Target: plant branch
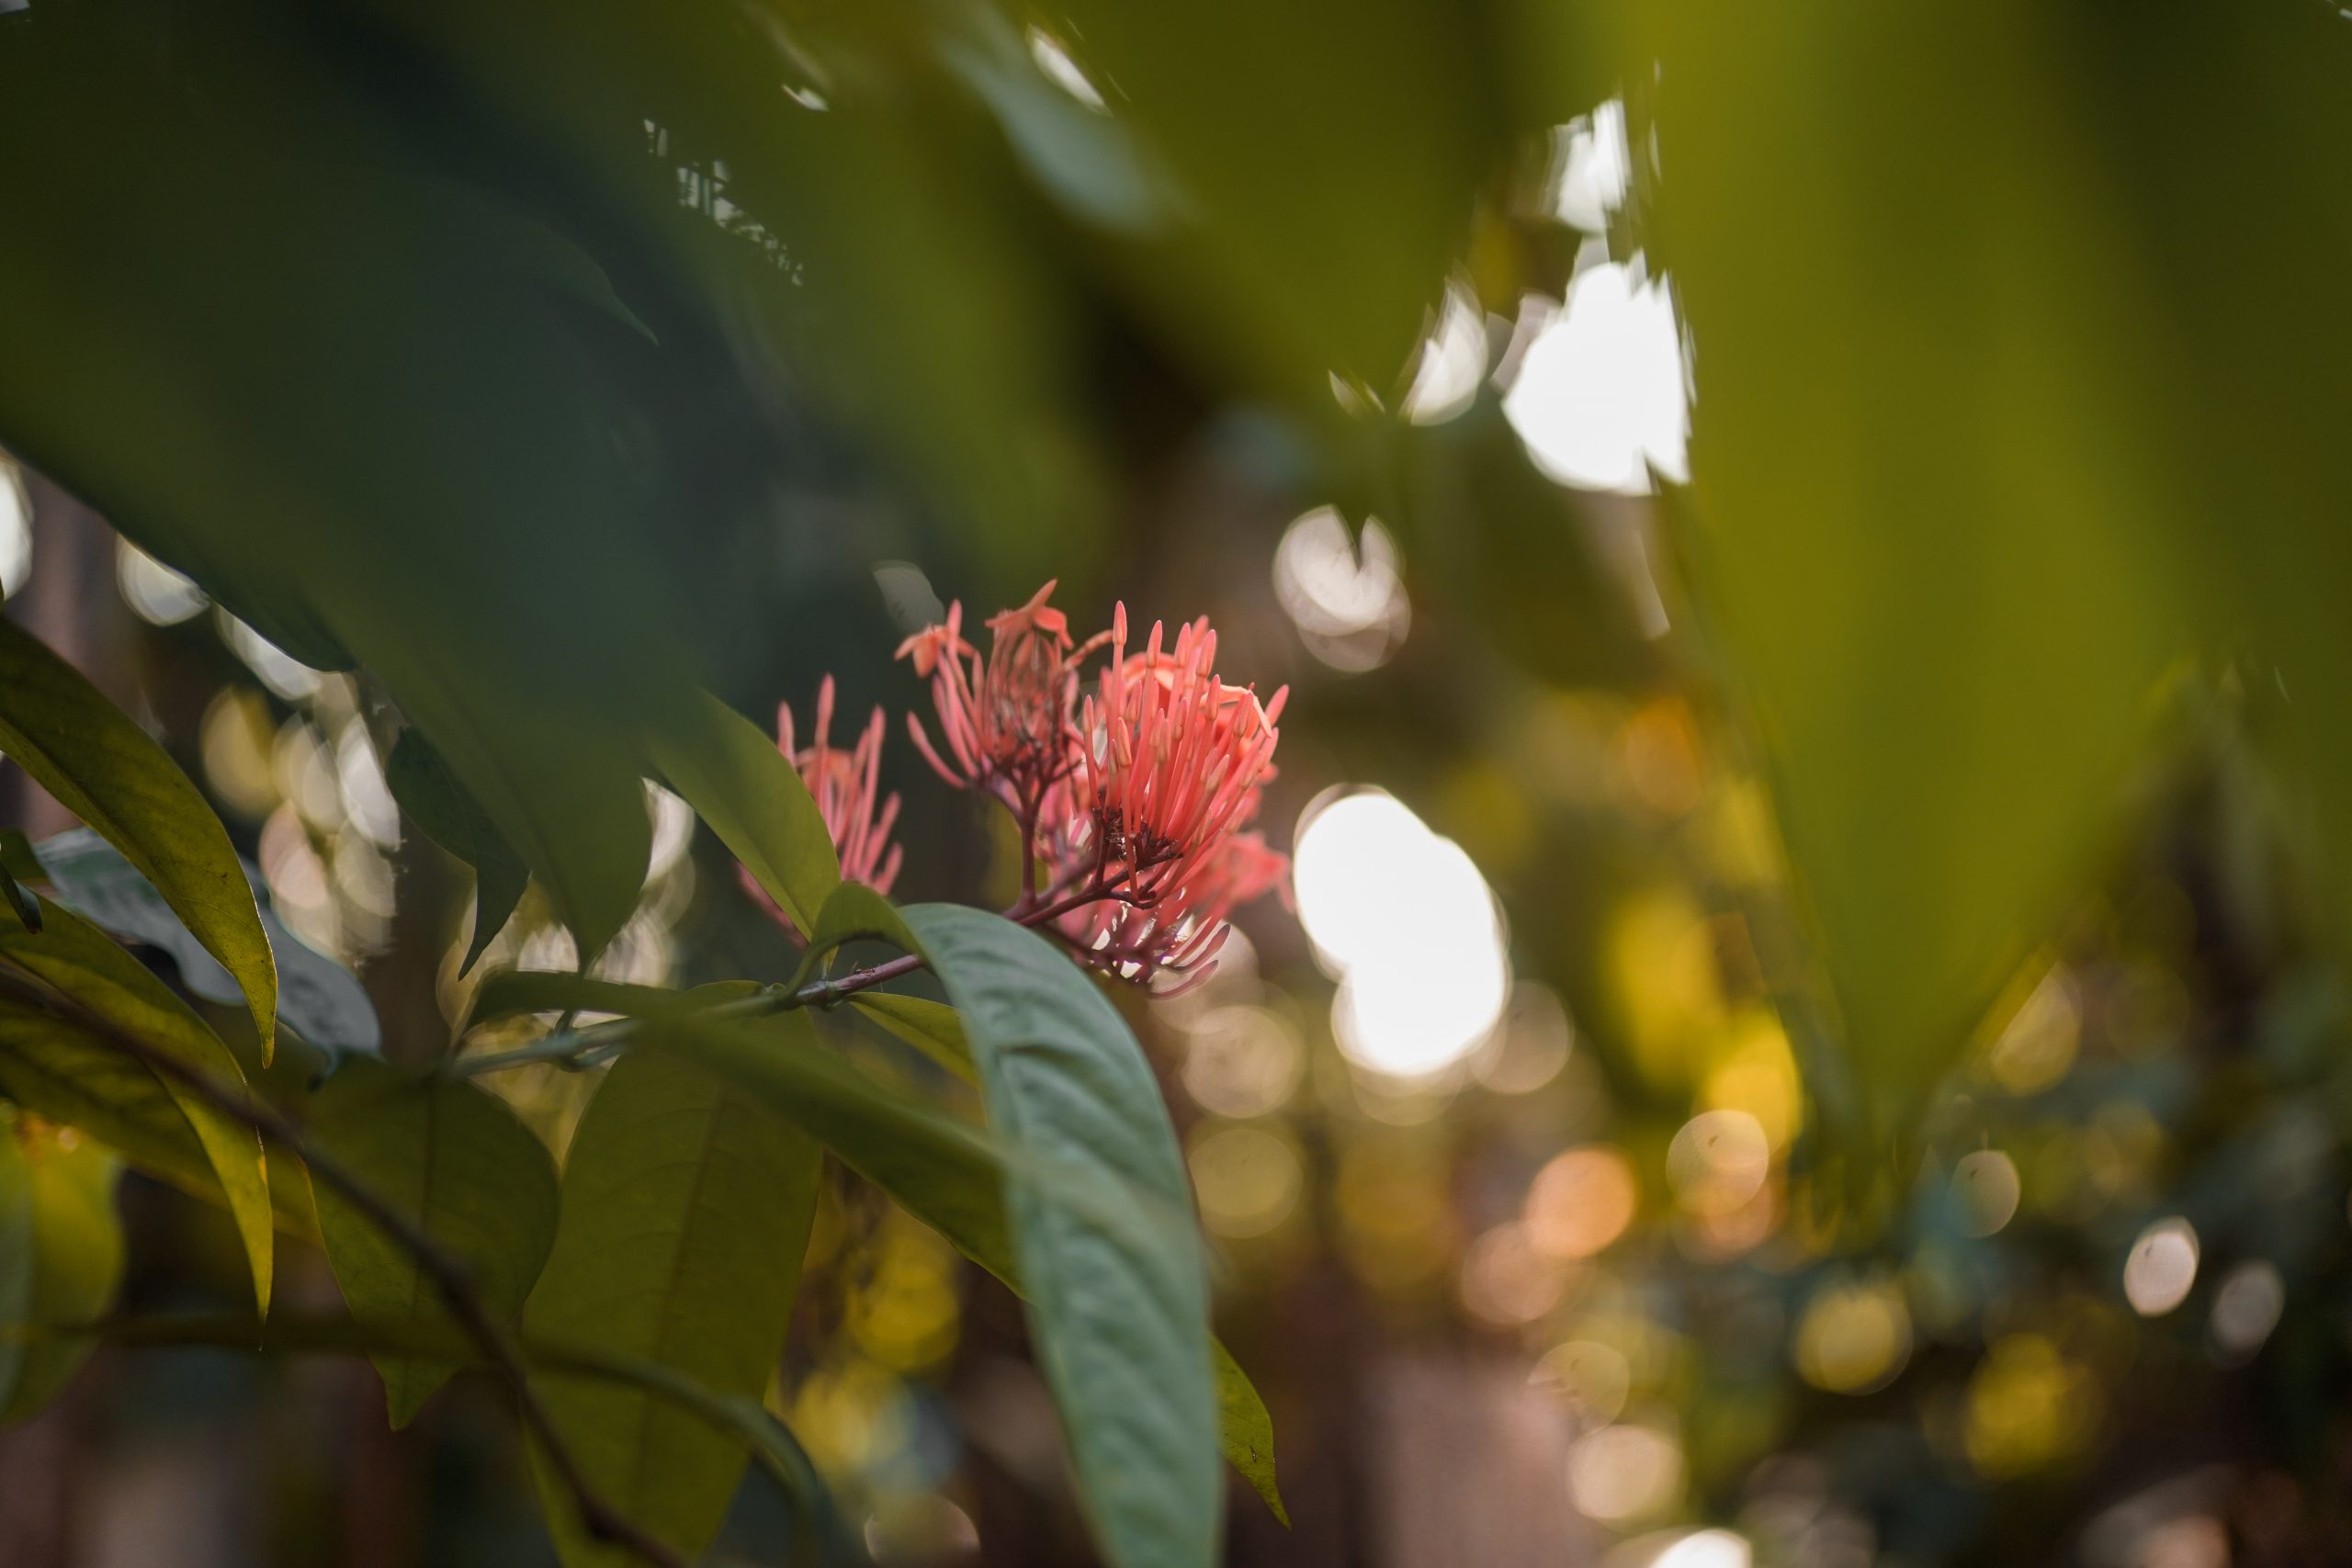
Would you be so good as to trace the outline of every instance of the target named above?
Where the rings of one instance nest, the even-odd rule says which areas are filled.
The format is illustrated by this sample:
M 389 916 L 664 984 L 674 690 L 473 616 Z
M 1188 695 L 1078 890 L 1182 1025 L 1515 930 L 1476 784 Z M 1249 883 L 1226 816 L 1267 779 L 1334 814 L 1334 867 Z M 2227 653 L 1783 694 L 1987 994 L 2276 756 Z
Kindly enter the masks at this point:
M 471 1077 L 537 1065 L 553 1065 L 580 1071 L 616 1056 L 650 1021 L 628 1016 L 576 1031 L 560 1030 L 523 1047 L 450 1060 L 446 1070 L 458 1077 Z M 924 967 L 922 957 L 909 953 L 831 977 L 814 980 L 795 989 L 779 985 L 767 987 L 753 995 L 711 1005 L 695 1016 L 715 1021 L 746 1020 L 811 1007 L 830 1009 L 863 990 Z M 1130 873 L 1123 872 L 1107 881 L 1099 881 L 1074 896 L 1029 908 L 1017 902 L 1005 918 L 1034 928 L 1088 903 L 1128 897 L 1118 887 Z
M 256 1353 L 404 1356 L 476 1371 L 495 1370 L 463 1335 L 448 1335 L 420 1325 L 391 1331 L 346 1317 L 279 1312 L 261 1320 L 224 1313 L 121 1315 L 84 1323 L 0 1325 L 0 1341 L 87 1338 L 133 1348 L 205 1348 Z M 659 1363 L 537 1337 L 523 1341 L 530 1360 L 546 1373 L 577 1377 L 639 1390 L 698 1418 L 712 1430 L 744 1442 L 755 1461 L 802 1507 L 797 1561 L 823 1561 L 825 1528 L 834 1524 L 832 1505 L 812 1463 L 786 1427 L 753 1400 L 720 1394 Z
M 248 1093 L 238 1092 L 166 1053 L 92 1020 L 103 1037 L 157 1073 L 186 1086 L 209 1105 L 302 1160 L 313 1181 L 331 1186 L 412 1254 L 515 1402 L 520 1417 L 571 1499 L 582 1527 L 592 1538 L 628 1550 L 658 1568 L 687 1568 L 684 1559 L 606 1502 L 591 1483 L 530 1383 L 528 1368 L 516 1339 L 478 1293 L 468 1267 L 412 1219 L 331 1156 L 319 1152 L 293 1119 Z

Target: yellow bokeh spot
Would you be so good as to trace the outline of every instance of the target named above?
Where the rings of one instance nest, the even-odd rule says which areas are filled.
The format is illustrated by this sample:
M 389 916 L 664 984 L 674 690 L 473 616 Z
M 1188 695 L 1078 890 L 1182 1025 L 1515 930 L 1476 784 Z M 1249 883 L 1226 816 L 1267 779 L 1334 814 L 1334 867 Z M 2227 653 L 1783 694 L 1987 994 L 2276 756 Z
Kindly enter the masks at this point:
M 1759 1011 L 1745 1015 L 1734 1024 L 1728 1054 L 1706 1077 L 1700 1098 L 1702 1109 L 1743 1111 L 1758 1123 L 1774 1151 L 1783 1149 L 1802 1125 L 1802 1090 L 1792 1050 L 1779 1020 L 1770 1013 Z
M 1305 1181 L 1298 1156 L 1286 1141 L 1256 1125 L 1229 1125 L 1207 1130 L 1195 1139 L 1188 1161 L 1203 1221 L 1219 1235 L 1238 1238 L 1263 1235 L 1279 1226 L 1295 1208 Z
M 277 806 L 280 796 L 272 772 L 272 751 L 277 733 L 266 699 L 250 688 L 231 686 L 217 694 L 206 709 L 200 727 L 200 748 L 206 779 L 216 797 L 232 811 L 255 821 L 266 817 Z
M 1725 1010 L 1711 925 L 1690 897 L 1679 888 L 1661 887 L 1634 896 L 1618 911 L 1609 940 L 1610 960 L 1638 1065 L 1645 1077 L 1660 1088 L 1688 1085 L 1693 1075 L 1693 1056 L 1719 1032 Z
M 2050 1340 L 2037 1334 L 2016 1334 L 1996 1341 L 1971 1381 L 1963 1437 L 1969 1460 L 1980 1473 L 1993 1480 L 2014 1477 L 2057 1463 L 2084 1450 L 2098 1428 L 2102 1404 L 2099 1387 L 2086 1369 L 2066 1359 Z
M 1444 1164 L 1395 1134 L 1363 1139 L 1349 1145 L 1341 1156 L 1334 1190 L 1347 1259 L 1358 1277 L 1375 1291 L 1400 1295 L 1438 1282 L 1451 1258 L 1454 1231 Z
M 862 1466 L 903 1449 L 910 1431 L 910 1416 L 903 1385 L 893 1375 L 869 1362 L 854 1359 L 846 1365 L 811 1371 L 780 1414 L 822 1472 L 836 1480 L 854 1474 Z
M 1713 863 L 1725 881 L 1735 886 L 1753 888 L 1775 884 L 1784 876 L 1784 859 L 1770 803 L 1760 784 L 1752 779 L 1737 779 L 1720 788 L 1706 819 L 1707 840 Z
M 1632 1368 L 1626 1357 L 1614 1347 L 1593 1340 L 1575 1340 L 1557 1346 L 1542 1358 L 1530 1379 L 1530 1385 L 1559 1401 L 1579 1423 L 1597 1426 L 1611 1422 L 1623 1412 L 1632 1386 Z
M 1614 738 L 1613 759 L 1634 803 L 1658 820 L 1670 821 L 1690 814 L 1702 801 L 1705 783 L 1697 735 L 1687 705 L 1678 697 L 1666 697 L 1648 704 L 1629 717 Z
M 1810 1383 L 1827 1392 L 1854 1394 L 1871 1392 L 1889 1383 L 1909 1359 L 1912 1343 L 1910 1317 L 1900 1290 L 1889 1280 L 1860 1280 L 1828 1287 L 1811 1300 L 1796 1329 L 1793 1354 L 1798 1371 Z
M 864 1273 L 849 1292 L 844 1320 L 851 1337 L 862 1352 L 881 1367 L 901 1373 L 920 1372 L 942 1363 L 953 1352 L 958 1337 L 959 1311 L 955 1255 L 930 1230 L 895 1217 L 882 1227 L 863 1261 Z

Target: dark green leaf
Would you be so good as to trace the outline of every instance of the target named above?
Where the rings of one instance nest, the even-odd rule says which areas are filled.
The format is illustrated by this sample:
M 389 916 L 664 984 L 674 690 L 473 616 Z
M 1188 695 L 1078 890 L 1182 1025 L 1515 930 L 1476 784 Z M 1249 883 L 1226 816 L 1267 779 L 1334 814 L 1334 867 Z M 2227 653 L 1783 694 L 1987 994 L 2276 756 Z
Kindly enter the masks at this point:
M 93 1318 L 107 1309 L 124 1271 L 124 1238 L 113 1199 L 120 1167 L 112 1154 L 73 1133 L 41 1128 L 0 1105 L 0 1327 Z M 86 1343 L 20 1339 L 0 1335 L 0 1426 L 38 1413 L 79 1366 L 90 1348 Z
M 503 1104 L 466 1082 L 445 1079 L 411 1080 L 372 1057 L 346 1060 L 318 1095 L 311 1128 L 313 1141 L 466 1267 L 492 1312 L 514 1317 L 548 1257 L 558 1214 L 558 1183 L 548 1152 Z M 355 1317 L 393 1327 L 450 1321 L 438 1288 L 401 1238 L 387 1233 L 331 1183 L 315 1182 L 320 1226 L 334 1271 Z M 392 1425 L 403 1427 L 447 1375 L 447 1368 L 395 1357 L 379 1357 Z
M 274 1044 L 278 980 L 258 908 L 222 825 L 186 774 L 158 744 L 62 659 L 13 622 L 0 622 L 0 745 L 35 781 L 116 848 L 143 874 L 209 953 L 235 976 L 267 1055 Z
M 44 900 L 44 917 L 37 935 L 0 923 L 0 960 L 50 986 L 103 1025 L 170 1056 L 223 1089 L 245 1092 L 245 1076 L 232 1050 L 194 1011 L 138 960 L 71 910 Z M 266 1314 L 272 1292 L 274 1229 L 266 1160 L 259 1134 L 175 1078 L 163 1084 L 202 1144 L 249 1258 L 258 1308 Z
M 60 902 L 118 936 L 170 953 L 187 988 L 209 1001 L 230 1003 L 239 997 L 235 981 L 180 923 L 153 885 L 111 845 L 94 832 L 77 828 L 44 840 L 34 852 Z M 275 915 L 257 869 L 238 857 L 254 894 L 278 966 L 278 1019 L 304 1039 L 331 1050 L 378 1051 L 381 1043 L 381 1026 L 365 989 L 348 969 L 293 936 Z
M 1061 1179 L 1043 1182 L 1023 1163 L 1009 1168 L 1007 1201 L 1040 1361 L 1058 1404 L 1078 1475 L 1107 1555 L 1123 1568 L 1184 1568 L 1215 1560 L 1222 1498 L 1204 1255 L 1191 1224 L 1191 1186 L 1155 1081 L 1132 1033 L 1092 980 L 1042 938 L 996 915 L 949 904 L 911 907 L 905 917 L 965 1022 L 992 1125 L 1005 1142 Z M 1063 1196 L 1066 1183 L 1130 1195 L 1188 1223 L 1110 1227 Z
M 1318 396 L 1333 370 L 1385 389 L 1400 374 L 1471 226 L 1471 192 L 1485 171 L 1490 122 L 1476 107 L 1487 95 L 1470 30 L 1444 9 L 1407 0 L 1296 0 L 1281 6 L 1208 0 L 1174 9 L 1080 0 L 1059 12 L 1069 29 L 1064 39 L 1173 186 L 1183 221 L 1147 274 L 1160 303 L 1175 311 L 1183 351 L 1218 353 L 1225 364 Z
M 434 841 L 474 870 L 476 908 L 472 937 L 459 972 L 469 972 L 506 921 L 527 887 L 528 868 L 418 729 L 407 728 L 401 732 L 386 764 L 387 784 L 403 812 Z
M 40 928 L 40 910 L 38 902 L 19 880 L 41 880 L 43 874 L 28 840 L 21 830 L 11 829 L 0 834 L 0 884 L 9 907 L 26 931 L 36 933 Z
M 799 930 L 808 931 L 841 880 L 839 863 L 830 833 L 797 769 L 779 750 L 775 739 L 706 693 L 684 707 L 652 738 L 650 754 L 669 783 L 697 812 Z
M 821 1163 L 818 1144 L 743 1092 L 677 1055 L 638 1049 L 613 1066 L 582 1116 L 565 1161 L 560 1218 L 552 1252 L 528 1303 L 525 1325 L 533 1337 L 662 1365 L 714 1393 L 758 1403 L 779 1360 L 814 1210 Z M 543 1392 L 550 1413 L 583 1470 L 605 1499 L 688 1557 L 699 1557 L 723 1521 L 747 1458 L 747 1445 L 640 1390 L 555 1380 Z M 538 1465 L 540 1494 L 566 1564 L 619 1563 L 624 1556 L 581 1536 L 566 1492 Z M 812 1049 L 807 1019 L 795 1016 L 796 1050 Z

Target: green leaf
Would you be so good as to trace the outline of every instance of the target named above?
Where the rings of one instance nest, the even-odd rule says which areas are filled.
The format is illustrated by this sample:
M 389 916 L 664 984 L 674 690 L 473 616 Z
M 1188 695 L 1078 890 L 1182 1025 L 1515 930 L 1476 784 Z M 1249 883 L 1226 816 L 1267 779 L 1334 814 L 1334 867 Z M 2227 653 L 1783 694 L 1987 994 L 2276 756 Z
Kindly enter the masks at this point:
M 226 1206 L 227 1200 L 205 1145 L 170 1090 L 143 1063 L 81 1026 L 26 1003 L 0 1000 L 0 1094 L 50 1121 L 76 1128 L 119 1153 L 129 1163 L 191 1195 Z M 315 1240 L 318 1228 L 306 1173 L 293 1161 L 281 1159 L 268 1163 L 269 1190 L 277 1229 L 288 1235 Z
M 461 1080 L 408 1078 L 372 1057 L 354 1057 L 345 1062 L 318 1095 L 311 1131 L 315 1143 L 469 1269 L 487 1306 L 502 1317 L 514 1318 L 548 1254 L 558 1213 L 558 1181 L 547 1150 L 502 1102 Z M 401 1239 L 388 1233 L 330 1182 L 314 1181 L 321 1230 L 330 1261 L 355 1318 L 393 1326 L 451 1321 L 436 1285 Z M 448 1368 L 395 1357 L 378 1357 L 392 1426 L 403 1427 L 447 1377 Z
M 124 1269 L 124 1238 L 113 1200 L 120 1166 L 110 1153 L 72 1133 L 44 1128 L 0 1105 L 0 1326 L 88 1319 L 101 1314 L 114 1300 Z M 90 1348 L 87 1344 L 0 1337 L 0 1426 L 37 1414 L 78 1368 Z
M 517 1010 L 558 1010 L 572 1006 L 661 1021 L 648 1048 L 674 1051 L 745 1091 L 821 1142 L 847 1166 L 946 1238 L 957 1250 L 1019 1294 L 1027 1295 L 1003 1201 L 1007 1171 L 1018 1165 L 1112 1231 L 1136 1217 L 1091 1201 L 1102 1183 L 1068 1179 L 1066 1169 L 1007 1146 L 982 1128 L 885 1088 L 842 1057 L 810 1048 L 805 1034 L 775 1018 L 729 1019 L 694 1007 L 689 995 L 557 975 L 526 973 L 487 976 L 480 993 Z M 1220 1447 L 1279 1514 L 1279 1495 L 1273 1491 L 1270 1420 L 1246 1379 L 1219 1350 L 1218 1401 L 1225 1416 Z
M 386 784 L 401 810 L 441 848 L 470 866 L 476 874 L 476 910 L 472 938 L 458 973 L 467 974 L 512 914 L 528 885 L 528 868 L 419 730 L 403 728 L 386 764 Z
M 35 933 L 40 929 L 40 911 L 38 902 L 18 878 L 39 879 L 42 872 L 22 830 L 11 829 L 0 834 L 0 889 L 22 928 Z
M 138 960 L 70 909 L 42 899 L 43 919 L 37 934 L 0 923 L 0 960 L 48 985 L 106 1026 L 161 1052 L 222 1088 L 246 1093 L 244 1071 L 227 1044 L 184 1002 Z M 165 1078 L 163 1085 L 198 1136 L 228 1203 L 251 1266 L 257 1308 L 266 1314 L 271 1298 L 275 1230 L 265 1153 L 259 1134 L 177 1079 Z
M 2142 293 L 2139 257 L 2107 230 L 2113 205 L 2070 129 L 2083 118 L 2070 63 L 2040 59 L 2043 20 L 2022 10 L 1989 14 L 1964 34 L 1886 10 L 1866 19 L 1815 5 L 1784 16 L 1657 7 L 1642 58 L 1666 61 L 1677 112 L 1658 115 L 1662 256 L 1698 349 L 1699 380 L 1682 551 L 1761 741 L 1784 834 L 1878 1134 L 1900 1130 L 2093 867 L 2150 728 L 2154 692 L 2189 629 L 2175 558 L 2158 527 L 2181 495 L 2143 418 L 2145 397 L 2201 380 L 2153 360 L 2149 321 L 2178 315 Z M 2259 469 L 2234 441 L 2214 440 L 2233 477 Z
M 1285 1529 L 1291 1522 L 1278 1487 L 1271 1416 L 1253 1383 L 1221 1341 L 1211 1341 L 1220 1420 L 1220 1442 L 1226 1459 L 1251 1486 Z
M 1040 1361 L 1059 1406 L 1076 1471 L 1106 1554 L 1122 1568 L 1185 1568 L 1215 1560 L 1223 1493 L 1203 1251 L 1191 1224 L 1109 1227 L 1019 1164 L 1008 1170 L 1007 1201 Z M 994 914 L 953 905 L 919 905 L 905 916 L 966 1023 L 991 1124 L 1007 1143 L 1072 1182 L 1134 1196 L 1190 1221 L 1191 1186 L 1155 1081 L 1131 1031 L 1091 979 L 1044 939 Z
M 750 1096 L 677 1055 L 635 1050 L 612 1066 L 582 1116 L 565 1161 L 560 1219 L 551 1254 L 527 1304 L 525 1324 L 531 1336 L 666 1367 L 715 1393 L 759 1402 L 780 1359 L 813 1214 L 821 1164 L 819 1145 Z M 725 1517 L 750 1451 L 746 1444 L 642 1390 L 554 1380 L 543 1391 L 549 1412 L 587 1476 L 606 1500 L 692 1560 L 702 1555 Z M 567 1492 L 536 1464 L 544 1508 L 569 1568 L 623 1562 L 627 1556 L 581 1535 Z M 808 1021 L 795 1016 L 799 1049 L 810 1049 Z
M 211 1002 L 232 1003 L 239 996 L 236 981 L 179 921 L 152 883 L 104 839 L 85 828 L 45 838 L 34 850 L 41 874 L 56 889 L 57 900 L 115 935 L 161 949 L 173 957 L 186 988 Z M 349 970 L 293 936 L 275 915 L 257 869 L 239 856 L 239 863 L 253 887 L 278 968 L 278 1021 L 302 1038 L 330 1050 L 378 1051 L 381 1043 L 381 1026 L 365 988 Z
M 977 1070 L 959 1017 L 952 1007 L 925 998 L 871 988 L 852 994 L 850 1004 L 966 1083 L 978 1083 Z
M 0 622 L 0 745 L 39 784 L 123 853 L 153 885 L 209 953 L 234 976 L 259 1032 L 266 1059 L 275 1042 L 277 978 L 257 906 L 222 825 L 186 774 L 157 743 L 62 659 L 14 622 Z
M 650 757 L 674 790 L 685 798 L 799 930 L 808 931 L 842 878 L 831 834 L 797 769 L 779 750 L 775 739 L 707 692 L 675 714 L 650 740 Z

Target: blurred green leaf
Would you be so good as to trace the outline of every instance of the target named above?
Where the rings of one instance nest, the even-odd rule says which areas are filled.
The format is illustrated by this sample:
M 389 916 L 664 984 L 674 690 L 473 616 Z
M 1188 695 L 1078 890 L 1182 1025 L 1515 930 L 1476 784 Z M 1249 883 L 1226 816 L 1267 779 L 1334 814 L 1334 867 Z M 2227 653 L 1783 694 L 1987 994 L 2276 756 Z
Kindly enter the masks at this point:
M 815 1208 L 820 1163 L 819 1145 L 750 1097 L 681 1056 L 640 1049 L 620 1058 L 599 1085 L 568 1150 L 556 1240 L 525 1313 L 530 1336 L 666 1366 L 715 1393 L 759 1402 L 779 1360 Z M 591 1482 L 607 1500 L 690 1559 L 702 1555 L 723 1520 L 747 1460 L 747 1445 L 639 1390 L 554 1381 L 543 1392 L 550 1414 Z M 569 1495 L 537 1464 L 542 1501 L 566 1564 L 618 1563 L 624 1555 L 582 1537 Z
M 61 658 L 13 622 L 0 621 L 0 748 L 57 800 L 122 852 L 160 893 L 181 921 L 235 977 L 254 1020 L 266 1060 L 275 1040 L 277 978 L 256 905 L 222 825 L 186 774 L 157 743 Z
M 0 1111 L 0 1327 L 93 1318 L 112 1303 L 124 1270 L 124 1236 L 113 1202 L 120 1165 L 109 1152 L 74 1134 L 34 1126 L 28 1118 Z M 24 1419 L 40 1410 L 85 1359 L 89 1343 L 0 1337 L 0 1426 Z
M 506 922 L 527 887 L 528 869 L 419 730 L 403 728 L 385 766 L 387 785 L 403 812 L 434 841 L 474 870 L 476 877 L 474 931 L 458 973 L 467 974 Z
M 0 961 L 41 981 L 106 1026 L 170 1056 L 222 1089 L 247 1093 L 245 1075 L 230 1047 L 177 996 L 133 956 L 71 910 L 45 900 L 38 933 L 0 923 Z M 266 1316 L 272 1293 L 274 1230 L 265 1150 L 256 1132 L 175 1078 L 163 1083 L 201 1144 L 232 1216 L 251 1265 L 257 1308 Z
M 1075 1467 L 1107 1556 L 1125 1568 L 1210 1563 L 1216 1556 L 1222 1497 L 1204 1255 L 1190 1223 L 1191 1186 L 1154 1079 L 1132 1032 L 1089 977 L 1044 939 L 994 914 L 953 905 L 919 905 L 904 915 L 964 1021 L 993 1128 L 1058 1179 L 1043 1183 L 1021 1163 L 1008 1170 L 1007 1202 L 1040 1362 L 1060 1409 Z M 1133 1195 L 1188 1223 L 1114 1228 L 1061 1198 L 1063 1180 Z
M 84 828 L 45 838 L 34 850 L 41 873 L 56 889 L 57 900 L 117 936 L 159 949 L 172 955 L 185 987 L 211 1002 L 232 1003 L 240 996 L 235 980 L 178 920 L 152 883 L 104 839 Z M 277 918 L 257 869 L 241 856 L 237 860 L 254 894 L 275 957 L 278 979 L 277 1020 L 304 1039 L 331 1051 L 378 1051 L 381 1043 L 381 1026 L 365 988 L 349 970 L 295 937 Z
M 798 928 L 808 931 L 842 879 L 830 832 L 795 765 L 780 752 L 775 739 L 707 693 L 681 708 L 651 739 L 651 758 L 669 783 L 697 812 Z
M 1323 401 L 1326 374 L 1336 372 L 1385 391 L 1403 371 L 1472 223 L 1472 194 L 1487 172 L 1500 118 L 1491 116 L 1475 34 L 1455 13 L 1412 0 L 1307 0 L 1278 6 L 1212 0 L 1175 9 L 1080 0 L 1064 8 L 1064 44 L 1103 87 L 1112 115 L 1133 130 L 1173 186 L 1182 224 L 1147 260 L 1148 287 L 1170 316 L 1182 351 L 1214 355 L 1217 367 Z
M 1077 217 L 1110 230 L 1141 235 L 1158 231 L 1169 218 L 1168 195 L 1152 175 L 1130 129 L 1106 112 L 1084 102 L 1044 73 L 1023 36 L 995 6 L 983 3 L 944 13 L 937 49 L 948 68 L 988 105 L 1032 178 Z
M 2186 621 L 2162 519 L 2173 512 L 2165 460 L 2147 446 L 2144 397 L 2168 379 L 2151 350 L 2156 310 L 2107 228 L 2111 203 L 2070 142 L 2071 87 L 2036 58 L 2035 8 L 1996 6 L 1951 27 L 1922 13 L 1858 13 L 1818 4 L 1770 15 L 1660 8 L 1636 53 L 1662 62 L 1658 242 L 1700 367 L 1683 551 L 1724 654 L 1721 671 L 1751 711 L 1853 1060 L 1883 1134 L 1902 1125 L 2098 856 Z
M 344 1062 L 317 1096 L 311 1128 L 313 1141 L 467 1267 L 490 1311 L 514 1318 L 548 1256 L 558 1212 L 558 1181 L 548 1151 L 503 1103 L 467 1083 L 442 1078 L 411 1079 L 372 1057 L 353 1057 Z M 447 1324 L 450 1317 L 435 1285 L 411 1250 L 329 1183 L 315 1183 L 319 1222 L 329 1259 L 355 1318 L 390 1325 Z M 395 1357 L 378 1357 L 392 1426 L 403 1427 L 448 1375 L 448 1368 Z

